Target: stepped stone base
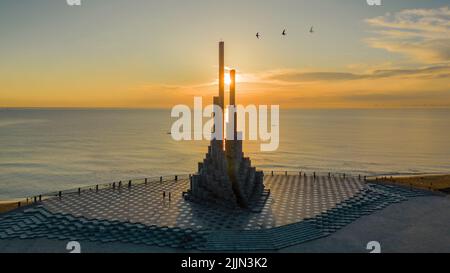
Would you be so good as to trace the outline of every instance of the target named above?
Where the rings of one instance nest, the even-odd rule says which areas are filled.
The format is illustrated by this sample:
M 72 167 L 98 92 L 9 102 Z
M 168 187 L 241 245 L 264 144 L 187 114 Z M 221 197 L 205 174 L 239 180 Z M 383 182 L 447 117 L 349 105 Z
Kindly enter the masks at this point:
M 217 205 L 235 209 L 242 208 L 251 210 L 258 206 L 265 200 L 270 192 L 264 191 L 264 173 L 251 166 L 251 160 L 243 156 L 242 147 L 242 141 L 238 140 L 232 140 L 226 141 L 227 150 L 225 152 L 222 147 L 222 141 L 213 140 L 208 148 L 208 152 L 202 163 L 199 163 L 198 173 L 192 176 L 190 182 L 190 188 L 185 196 L 186 200 L 207 205 Z

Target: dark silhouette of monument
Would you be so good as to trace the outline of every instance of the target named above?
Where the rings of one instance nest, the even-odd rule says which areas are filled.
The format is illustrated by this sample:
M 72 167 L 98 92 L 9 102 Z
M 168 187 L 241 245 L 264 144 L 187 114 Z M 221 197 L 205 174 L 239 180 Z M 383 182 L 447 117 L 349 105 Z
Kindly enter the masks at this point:
M 203 203 L 210 203 L 233 208 L 238 208 L 253 209 L 258 206 L 267 194 L 264 194 L 264 186 L 263 182 L 264 174 L 251 166 L 251 160 L 243 155 L 242 133 L 237 131 L 237 116 L 236 111 L 229 111 L 229 121 L 231 133 L 227 133 L 229 139 L 224 139 L 224 115 L 218 113 L 214 113 L 215 119 L 213 139 L 212 139 L 205 158 L 198 166 L 198 173 L 191 177 L 190 188 L 186 194 L 186 199 L 194 202 Z M 224 42 L 219 42 L 219 96 L 214 98 L 214 104 L 220 107 L 222 113 L 225 113 L 224 92 L 225 87 L 224 46 Z M 230 105 L 236 107 L 235 70 L 230 70 L 230 76 L 231 80 L 230 87 Z

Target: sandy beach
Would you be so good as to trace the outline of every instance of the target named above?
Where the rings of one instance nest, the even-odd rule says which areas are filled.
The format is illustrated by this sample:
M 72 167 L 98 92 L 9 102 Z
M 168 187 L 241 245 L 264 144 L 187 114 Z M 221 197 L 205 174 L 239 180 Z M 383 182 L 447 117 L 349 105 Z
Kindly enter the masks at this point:
M 4 213 L 14 209 L 18 207 L 18 204 L 17 203 L 5 202 L 0 202 L 0 213 Z
M 17 203 L 21 202 L 21 206 L 27 205 L 26 204 L 26 200 L 6 200 L 4 201 L 0 201 L 0 214 L 3 213 L 13 210 L 19 207 L 19 204 Z
M 403 176 L 391 177 L 379 178 L 370 182 L 391 183 L 416 188 L 435 191 L 440 191 L 449 194 L 450 192 L 450 175 L 419 175 L 415 176 Z

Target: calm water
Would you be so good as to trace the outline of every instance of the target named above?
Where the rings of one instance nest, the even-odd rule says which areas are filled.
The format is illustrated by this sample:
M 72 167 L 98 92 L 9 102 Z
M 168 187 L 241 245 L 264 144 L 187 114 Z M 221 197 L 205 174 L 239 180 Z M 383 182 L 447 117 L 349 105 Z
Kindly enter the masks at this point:
M 208 142 L 174 142 L 169 134 L 172 121 L 169 110 L 0 110 L 0 200 L 81 186 L 126 179 L 193 172 L 206 151 Z M 259 143 L 246 143 L 244 149 L 258 168 L 268 170 L 296 170 L 373 174 L 450 173 L 450 109 L 444 110 L 290 110 L 281 112 L 280 147 L 277 152 L 259 153 Z

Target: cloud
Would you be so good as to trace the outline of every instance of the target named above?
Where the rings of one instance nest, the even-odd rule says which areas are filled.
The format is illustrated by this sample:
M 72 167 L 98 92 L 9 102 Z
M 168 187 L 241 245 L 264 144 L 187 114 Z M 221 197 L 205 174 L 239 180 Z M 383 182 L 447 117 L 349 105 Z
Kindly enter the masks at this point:
M 425 91 L 403 92 L 386 92 L 380 93 L 359 94 L 355 93 L 341 96 L 341 99 L 349 101 L 368 102 L 394 102 L 417 101 L 422 102 L 432 99 L 436 101 L 441 100 L 442 105 L 450 105 L 447 101 L 449 97 L 449 92 L 443 91 Z
M 351 73 L 341 72 L 302 72 L 290 71 L 288 72 L 275 74 L 271 76 L 271 79 L 275 79 L 283 81 L 291 81 L 289 82 L 295 81 L 299 82 L 320 81 L 326 81 L 349 80 L 353 80 L 360 79 L 365 77 L 365 75 L 360 75 Z
M 408 69 L 392 69 L 376 70 L 372 72 L 359 74 L 347 72 L 306 72 L 291 70 L 284 71 L 282 70 L 275 71 L 265 77 L 272 80 L 280 81 L 302 83 L 309 82 L 319 82 L 342 81 L 349 81 L 369 79 L 378 79 L 400 77 L 406 78 L 410 77 L 431 79 L 444 77 L 450 73 L 450 66 L 444 65 L 440 65 L 438 66 L 432 66 L 420 68 Z
M 368 77 L 373 78 L 378 78 L 399 77 L 403 77 L 424 78 L 429 79 L 440 78 L 444 75 L 448 75 L 450 72 L 450 66 L 442 65 L 440 66 L 432 66 L 423 68 L 407 69 L 400 69 L 378 70 L 375 71 Z
M 398 107 L 449 107 L 450 97 L 450 65 L 408 66 L 404 68 L 397 68 L 390 64 L 371 66 L 366 66 L 362 69 L 339 70 L 333 71 L 286 69 L 279 69 L 249 73 L 241 72 L 237 90 L 240 104 L 260 104 L 264 105 L 277 104 L 287 108 L 325 108 Z M 205 103 L 211 103 L 211 97 L 217 95 L 217 82 L 211 80 L 203 83 L 182 85 L 148 84 L 136 88 L 133 97 L 137 99 L 131 103 L 145 106 L 170 107 L 176 104 L 184 104 L 191 105 L 193 96 L 202 96 Z
M 280 104 L 284 107 L 324 108 L 383 107 L 450 107 L 450 85 L 449 81 L 450 65 L 443 64 L 418 67 L 395 68 L 381 69 L 376 65 L 373 70 L 359 73 L 346 70 L 330 72 L 324 71 L 306 71 L 291 69 L 281 69 L 251 74 L 253 80 L 239 86 L 240 100 L 268 104 Z M 253 92 L 248 93 L 249 89 Z
M 413 9 L 405 10 L 395 13 L 388 13 L 383 16 L 379 16 L 374 18 L 366 19 L 366 23 L 375 28 L 374 32 L 377 36 L 366 39 L 366 41 L 371 47 L 383 49 L 391 52 L 400 53 L 425 63 L 443 63 L 450 62 L 450 11 L 449 7 L 445 6 L 437 9 Z

